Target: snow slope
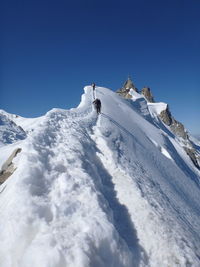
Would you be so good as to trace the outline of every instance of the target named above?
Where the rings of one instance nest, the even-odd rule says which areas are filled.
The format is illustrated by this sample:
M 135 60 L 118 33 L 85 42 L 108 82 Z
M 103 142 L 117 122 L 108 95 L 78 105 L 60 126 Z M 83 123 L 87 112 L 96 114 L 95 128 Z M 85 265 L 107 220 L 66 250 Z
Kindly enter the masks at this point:
M 0 109 L 0 116 L 6 116 L 8 120 L 10 120 L 14 122 L 17 126 L 22 128 L 25 132 L 28 132 L 33 131 L 38 124 L 41 123 L 44 117 L 44 116 L 39 117 L 35 118 L 25 118 L 15 114 L 11 114 L 5 111 Z
M 97 96 L 102 102 L 102 113 L 98 118 L 92 106 L 92 89 L 89 85 L 85 90 L 80 104 L 77 108 L 69 110 L 54 109 L 50 111 L 43 117 L 38 119 L 33 131 L 29 132 L 26 139 L 0 148 L 1 155 L 0 160 L 1 165 L 16 146 L 23 149 L 14 160 L 17 170 L 0 188 L 0 267 L 6 267 L 60 267 L 111 266 L 115 267 L 144 266 L 200 266 L 200 174 L 174 136 L 159 120 L 155 114 L 151 114 L 144 98 L 136 96 L 131 100 L 122 99 L 118 95 L 106 88 L 97 87 Z
M 26 134 L 24 130 L 19 126 L 17 125 L 5 115 L 0 113 L 0 146 L 1 146 L 5 144 L 10 144 L 18 140 L 21 140 L 26 138 Z

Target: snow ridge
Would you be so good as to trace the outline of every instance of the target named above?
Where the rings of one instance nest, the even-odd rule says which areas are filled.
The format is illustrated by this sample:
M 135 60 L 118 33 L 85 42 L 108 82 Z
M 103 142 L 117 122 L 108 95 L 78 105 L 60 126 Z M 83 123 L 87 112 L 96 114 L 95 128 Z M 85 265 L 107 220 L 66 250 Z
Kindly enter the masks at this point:
M 31 267 L 35 266 L 50 267 L 82 267 L 95 266 L 99 267 L 108 266 L 126 267 L 131 266 L 199 266 L 200 256 L 200 225 L 199 221 L 200 209 L 200 199 L 199 172 L 194 167 L 189 157 L 167 129 L 159 127 L 160 123 L 155 114 L 152 118 L 144 99 L 135 95 L 134 101 L 123 99 L 108 89 L 100 87 L 96 89 L 97 96 L 102 102 L 102 114 L 98 117 L 92 107 L 92 87 L 86 86 L 79 107 L 69 110 L 53 109 L 40 119 L 35 119 L 36 125 L 34 131 L 28 131 L 28 137 L 24 140 L 0 148 L 6 157 L 16 146 L 22 148 L 22 152 L 14 159 L 17 169 L 14 173 L 0 188 L 0 262 L 2 267 Z M 6 160 L 1 156 L 0 161 Z

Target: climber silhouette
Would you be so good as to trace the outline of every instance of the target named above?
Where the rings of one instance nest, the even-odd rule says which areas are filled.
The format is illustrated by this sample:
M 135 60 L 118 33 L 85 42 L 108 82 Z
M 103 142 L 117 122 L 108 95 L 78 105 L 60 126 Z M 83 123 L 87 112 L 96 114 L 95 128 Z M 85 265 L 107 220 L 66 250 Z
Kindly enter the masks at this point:
M 92 83 L 93 92 L 95 89 L 95 85 L 96 87 L 95 83 Z
M 96 98 L 93 102 L 94 105 L 98 115 L 99 114 L 101 113 L 101 103 L 100 99 Z
M 91 85 L 93 89 L 93 97 L 95 100 L 95 90 L 96 84 L 95 83 L 91 83 L 93 84 Z

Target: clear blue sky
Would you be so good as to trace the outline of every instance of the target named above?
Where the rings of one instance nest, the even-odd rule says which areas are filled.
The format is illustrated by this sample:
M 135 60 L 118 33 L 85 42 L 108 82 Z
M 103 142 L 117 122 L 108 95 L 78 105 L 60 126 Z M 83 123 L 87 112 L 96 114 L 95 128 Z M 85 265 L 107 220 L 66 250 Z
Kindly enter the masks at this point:
M 162 101 L 168 103 L 173 114 L 179 121 L 183 122 L 188 130 L 193 133 L 200 133 L 200 11 L 200 0 L 169 0 L 165 1 L 155 0 L 120 1 L 76 0 L 72 1 L 66 0 L 5 0 L 0 9 L 1 35 L 0 48 L 1 57 L 0 64 L 0 107 L 6 111 L 28 117 L 32 117 L 42 115 L 53 107 L 68 108 L 75 107 L 80 101 L 83 87 L 94 82 L 98 85 L 107 87 L 113 90 L 120 88 L 130 73 L 136 86 L 140 90 L 145 84 L 151 88 L 156 101 Z

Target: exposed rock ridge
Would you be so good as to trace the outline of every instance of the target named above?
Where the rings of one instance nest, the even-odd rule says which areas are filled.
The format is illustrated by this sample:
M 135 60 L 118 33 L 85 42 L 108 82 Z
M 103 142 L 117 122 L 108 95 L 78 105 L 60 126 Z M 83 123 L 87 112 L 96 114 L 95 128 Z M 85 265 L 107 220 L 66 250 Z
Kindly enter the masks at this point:
M 180 142 L 181 142 L 183 147 L 187 154 L 190 158 L 194 164 L 199 170 L 200 168 L 200 166 L 198 162 L 200 160 L 199 157 L 198 153 L 195 150 L 195 149 L 188 136 L 188 134 L 183 124 L 175 119 L 171 114 L 171 113 L 167 104 L 167 108 L 161 112 L 159 116 L 162 121 L 168 126 L 169 126 L 171 130 L 174 134 L 176 136 L 180 139 L 181 139 Z
M 159 116 L 162 121 L 168 126 L 170 126 L 172 123 L 172 116 L 169 110 L 168 104 L 166 110 L 161 111 L 160 115 Z
M 166 109 L 160 112 L 159 117 L 163 123 L 169 127 L 172 132 L 179 140 L 182 146 L 192 161 L 195 166 L 199 169 L 200 169 L 200 157 L 198 153 L 195 149 L 193 145 L 188 136 L 188 134 L 183 124 L 175 119 L 172 115 L 169 109 L 169 108 L 168 104 Z M 139 92 L 137 88 L 135 86 L 130 78 L 128 78 L 128 79 L 124 84 L 122 88 L 118 90 L 117 91 L 118 94 L 125 98 L 132 98 L 132 94 L 131 96 L 130 91 L 132 89 L 138 93 Z M 141 91 L 142 96 L 143 95 L 147 102 L 153 103 L 155 102 L 151 91 L 149 87 L 145 86 Z
M 152 94 L 150 88 L 145 86 L 145 88 L 144 86 L 141 92 L 144 96 L 146 98 L 147 102 L 154 103 L 155 102 Z
M 16 169 L 16 167 L 15 167 L 13 162 L 12 161 L 17 155 L 17 154 L 21 152 L 22 149 L 20 148 L 16 148 L 5 162 L 2 166 L 0 173 L 0 184 L 4 183 L 13 173 Z
M 135 86 L 131 79 L 129 77 L 128 79 L 124 84 L 118 91 L 117 89 L 117 93 L 125 98 L 130 98 L 132 97 L 129 93 L 132 88 L 135 92 L 138 92 L 138 90 Z

